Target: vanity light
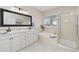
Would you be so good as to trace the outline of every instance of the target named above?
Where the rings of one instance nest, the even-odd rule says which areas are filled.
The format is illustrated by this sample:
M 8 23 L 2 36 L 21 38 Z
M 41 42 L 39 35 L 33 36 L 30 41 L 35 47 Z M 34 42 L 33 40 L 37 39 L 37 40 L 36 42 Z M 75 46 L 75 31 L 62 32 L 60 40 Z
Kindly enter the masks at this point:
M 19 11 L 19 12 L 24 14 L 28 14 L 29 13 L 25 10 L 20 8 Z
M 27 14 L 29 13 L 25 10 L 21 8 L 14 6 L 12 6 L 10 10 L 21 13 L 26 14 Z
M 19 12 L 19 9 L 16 7 L 11 7 L 10 10 L 13 11 Z

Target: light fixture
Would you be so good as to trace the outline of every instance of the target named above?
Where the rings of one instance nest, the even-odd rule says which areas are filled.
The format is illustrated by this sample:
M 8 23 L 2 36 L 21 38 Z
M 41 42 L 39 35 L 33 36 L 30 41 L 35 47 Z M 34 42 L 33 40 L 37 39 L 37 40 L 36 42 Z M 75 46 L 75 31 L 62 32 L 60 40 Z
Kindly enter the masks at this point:
M 12 6 L 11 9 L 13 11 L 25 14 L 27 14 L 29 13 L 25 10 L 16 6 Z

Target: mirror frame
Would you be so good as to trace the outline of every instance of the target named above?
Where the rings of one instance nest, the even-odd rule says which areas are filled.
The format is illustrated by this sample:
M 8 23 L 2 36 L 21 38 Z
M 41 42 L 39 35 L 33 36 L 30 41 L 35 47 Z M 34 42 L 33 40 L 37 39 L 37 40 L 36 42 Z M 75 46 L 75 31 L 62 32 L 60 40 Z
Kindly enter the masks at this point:
M 0 26 L 6 27 L 7 26 L 32 26 L 32 16 L 24 14 L 17 12 L 4 9 L 0 8 Z M 4 13 L 3 12 L 5 11 L 11 13 L 20 15 L 25 16 L 30 18 L 30 25 L 5 25 L 4 22 Z

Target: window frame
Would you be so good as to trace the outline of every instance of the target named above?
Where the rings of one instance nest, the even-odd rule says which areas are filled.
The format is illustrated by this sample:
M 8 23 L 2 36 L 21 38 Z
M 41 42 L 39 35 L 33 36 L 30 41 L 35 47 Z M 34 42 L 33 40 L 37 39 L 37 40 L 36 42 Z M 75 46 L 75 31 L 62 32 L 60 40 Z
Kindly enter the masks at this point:
M 53 15 L 49 16 L 45 16 L 44 19 L 44 26 L 47 27 L 52 26 L 56 26 L 58 25 L 54 25 L 53 22 L 57 20 L 57 24 L 58 23 L 58 15 Z M 50 18 L 50 22 L 49 20 L 50 24 L 50 25 L 47 24 L 46 26 L 45 21 L 46 21 L 45 18 Z M 55 17 L 57 18 L 56 20 L 52 18 Z

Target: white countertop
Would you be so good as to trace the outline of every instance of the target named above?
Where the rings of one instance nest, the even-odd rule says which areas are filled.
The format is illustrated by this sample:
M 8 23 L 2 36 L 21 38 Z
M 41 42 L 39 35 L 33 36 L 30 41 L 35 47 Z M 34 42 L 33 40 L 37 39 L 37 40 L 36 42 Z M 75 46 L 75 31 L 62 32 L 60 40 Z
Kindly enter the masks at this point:
M 28 29 L 26 30 L 12 30 L 9 32 L 4 31 L 0 31 L 0 35 L 10 34 L 13 33 L 22 32 L 26 32 L 33 31 L 33 32 L 38 30 L 34 29 Z

